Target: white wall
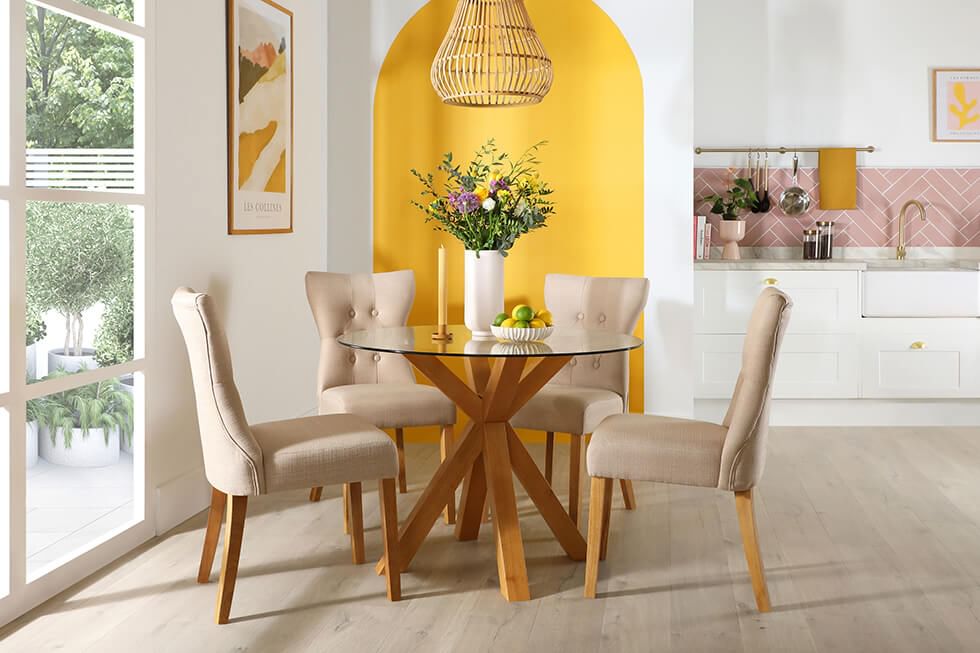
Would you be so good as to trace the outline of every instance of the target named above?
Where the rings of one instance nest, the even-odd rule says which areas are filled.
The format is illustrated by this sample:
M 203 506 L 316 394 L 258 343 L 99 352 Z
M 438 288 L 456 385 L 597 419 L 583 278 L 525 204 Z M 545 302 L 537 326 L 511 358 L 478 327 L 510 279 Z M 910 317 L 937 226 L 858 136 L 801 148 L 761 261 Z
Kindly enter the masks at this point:
M 697 0 L 695 12 L 695 141 L 701 146 L 766 144 L 771 146 L 874 145 L 881 151 L 861 157 L 860 164 L 875 167 L 931 166 L 980 166 L 980 144 L 931 144 L 931 69 L 938 67 L 980 67 L 976 31 L 980 21 L 980 2 L 969 0 L 786 0 L 740 0 Z M 727 155 L 700 155 L 695 163 L 702 167 L 744 163 Z M 805 157 L 802 165 L 816 165 L 815 154 Z
M 226 235 L 226 103 L 225 0 L 158 0 L 156 6 L 157 64 L 156 87 L 156 223 L 147 344 L 149 371 L 147 394 L 149 473 L 165 504 L 158 507 L 158 524 L 163 528 L 205 506 L 200 446 L 186 353 L 168 302 L 174 289 L 184 284 L 213 294 L 222 310 L 235 362 L 236 379 L 251 422 L 290 417 L 313 412 L 318 341 L 305 297 L 304 272 L 326 267 L 326 47 L 324 38 L 325 8 L 320 0 L 278 0 L 294 12 L 295 76 L 294 233 L 289 235 L 233 236 Z
M 651 295 L 645 317 L 646 365 L 645 404 L 647 411 L 675 415 L 690 415 L 693 410 L 693 374 L 690 368 L 692 345 L 693 272 L 690 257 L 690 208 L 693 204 L 693 136 L 692 113 L 693 67 L 693 0 L 601 0 L 596 3 L 617 23 L 635 53 L 643 78 L 645 103 L 645 177 L 648 191 L 645 200 L 645 267 L 651 282 Z M 351 252 L 371 251 L 372 195 L 371 141 L 374 90 L 383 59 L 400 30 L 426 0 L 372 0 L 368 2 L 328 0 L 330 127 L 330 269 L 340 270 L 357 269 L 363 255 L 347 260 Z M 528 4 L 533 18 L 534 2 Z

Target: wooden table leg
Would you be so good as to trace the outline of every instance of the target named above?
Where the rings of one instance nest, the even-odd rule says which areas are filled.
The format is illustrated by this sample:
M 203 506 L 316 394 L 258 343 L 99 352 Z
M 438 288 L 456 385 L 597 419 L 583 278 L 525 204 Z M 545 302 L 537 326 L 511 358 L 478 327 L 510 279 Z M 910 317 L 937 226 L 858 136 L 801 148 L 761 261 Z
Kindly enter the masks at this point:
M 517 508 L 505 423 L 493 422 L 485 426 L 484 457 L 488 489 L 493 515 L 493 527 L 496 543 L 499 580 L 501 592 L 508 601 L 522 601 L 531 599 L 522 538 Z
M 456 523 L 455 535 L 458 541 L 471 541 L 477 539 L 481 526 L 487 494 L 487 483 L 482 452 L 477 457 L 465 479 L 463 490 Z

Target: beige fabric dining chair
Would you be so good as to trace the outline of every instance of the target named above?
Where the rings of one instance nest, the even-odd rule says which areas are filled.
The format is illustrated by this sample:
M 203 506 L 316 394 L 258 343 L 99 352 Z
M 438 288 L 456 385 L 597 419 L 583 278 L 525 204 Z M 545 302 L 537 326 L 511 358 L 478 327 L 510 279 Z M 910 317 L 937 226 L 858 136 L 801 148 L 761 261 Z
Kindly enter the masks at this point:
M 624 413 L 629 407 L 629 352 L 576 357 L 513 417 L 511 422 L 516 428 L 546 431 L 545 478 L 552 482 L 555 433 L 569 433 L 570 439 L 568 515 L 579 524 L 581 498 L 582 450 L 587 437 L 606 417 Z M 632 334 L 647 302 L 649 283 L 645 278 L 610 278 L 549 274 L 545 280 L 545 304 L 552 313 L 555 325 L 561 327 L 612 331 L 622 334 Z M 635 508 L 635 497 L 631 481 L 622 479 L 621 488 L 627 509 Z
M 415 295 L 414 272 L 407 270 L 373 274 L 346 274 L 309 271 L 306 276 L 307 295 L 321 340 L 317 387 L 320 414 L 347 413 L 357 415 L 383 429 L 394 429 L 399 462 L 398 479 L 400 492 L 407 493 L 404 429 L 410 427 L 437 426 L 441 427 L 441 455 L 443 459 L 453 445 L 456 405 L 436 388 L 417 383 L 410 364 L 403 356 L 351 350 L 339 344 L 336 339 L 344 333 L 355 330 L 406 325 Z M 445 517 L 447 524 L 455 521 L 455 503 L 447 506 Z M 320 488 L 312 488 L 311 501 L 319 500 Z
M 599 561 L 606 557 L 609 532 L 611 487 L 614 479 L 626 479 L 714 488 L 734 492 L 744 549 L 758 609 L 762 612 L 770 611 L 770 601 L 759 546 L 753 506 L 753 490 L 763 474 L 772 388 L 779 351 L 791 314 L 792 300 L 776 288 L 766 288 L 758 299 L 751 316 L 743 347 L 742 366 L 731 402 L 722 424 L 642 415 L 625 415 L 608 418 L 595 432 L 587 455 L 588 472 L 592 478 L 588 534 L 585 592 L 587 598 L 595 598 Z
M 191 369 L 206 476 L 213 490 L 197 581 L 204 584 L 209 581 L 223 516 L 226 512 L 225 539 L 219 582 L 216 616 L 217 624 L 227 624 L 238 571 L 248 497 L 280 491 L 342 483 L 359 487 L 363 481 L 379 480 L 383 540 L 388 599 L 400 600 L 400 578 L 396 561 L 398 548 L 396 495 L 397 455 L 389 436 L 366 421 L 351 415 L 316 416 L 248 425 L 234 376 L 228 343 L 211 296 L 182 287 L 172 296 L 172 309 L 184 337 Z M 364 562 L 363 530 L 351 533 L 355 562 Z

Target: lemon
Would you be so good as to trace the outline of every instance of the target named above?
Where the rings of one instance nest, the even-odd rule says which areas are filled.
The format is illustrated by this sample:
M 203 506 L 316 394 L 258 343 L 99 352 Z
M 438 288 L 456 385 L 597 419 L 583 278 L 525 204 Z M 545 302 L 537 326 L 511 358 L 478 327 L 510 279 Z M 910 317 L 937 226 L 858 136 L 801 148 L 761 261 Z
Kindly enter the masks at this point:
M 549 310 L 545 309 L 538 312 L 535 317 L 545 323 L 545 325 L 550 326 L 553 324 L 553 318 L 552 314 Z
M 534 328 L 538 329 L 546 327 L 546 323 L 542 320 L 537 318 L 530 321 L 529 324 L 530 328 Z
M 535 317 L 533 309 L 527 305 L 518 305 L 513 309 L 511 317 L 517 320 L 524 321 L 529 321 Z
M 510 316 L 506 313 L 499 313 L 495 318 L 493 322 L 493 326 L 502 326 L 503 322 L 507 320 Z
M 513 326 L 516 328 L 525 329 L 529 328 L 529 322 L 525 320 L 518 320 Z
M 500 326 L 504 328 L 514 328 L 517 322 L 517 321 L 511 318 L 507 318 L 501 322 Z

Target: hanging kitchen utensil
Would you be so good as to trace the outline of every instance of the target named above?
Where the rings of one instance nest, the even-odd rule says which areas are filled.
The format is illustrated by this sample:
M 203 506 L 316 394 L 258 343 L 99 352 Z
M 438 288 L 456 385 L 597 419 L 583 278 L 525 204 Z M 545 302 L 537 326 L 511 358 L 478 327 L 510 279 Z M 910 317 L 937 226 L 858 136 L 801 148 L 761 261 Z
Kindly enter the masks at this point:
M 769 153 L 767 152 L 765 157 L 764 172 L 762 175 L 761 186 L 759 193 L 758 213 L 768 213 L 772 207 L 772 202 L 769 193 L 769 179 L 770 175 L 769 166 Z
M 798 177 L 799 163 L 798 153 L 794 153 L 793 164 L 793 175 L 792 186 L 784 191 L 781 195 L 779 205 L 783 212 L 788 216 L 798 216 L 807 212 L 811 204 L 811 199 L 807 191 L 799 187 Z

